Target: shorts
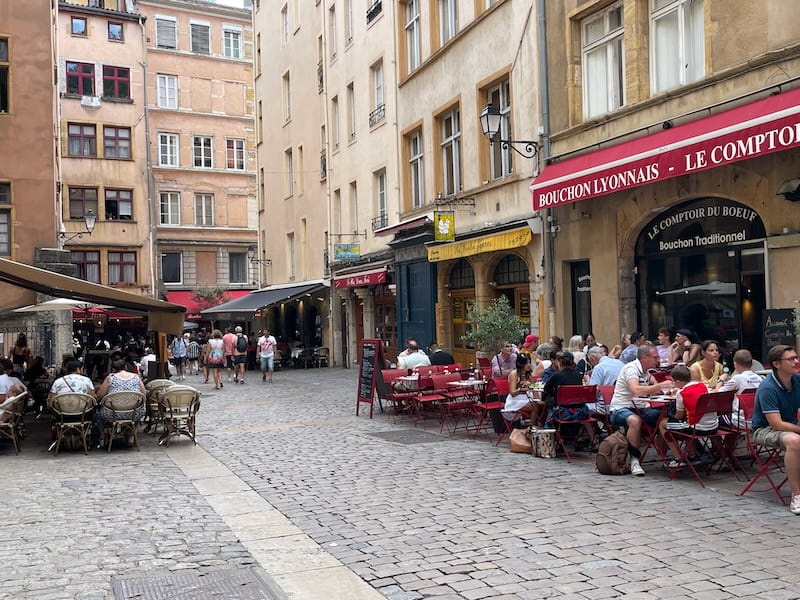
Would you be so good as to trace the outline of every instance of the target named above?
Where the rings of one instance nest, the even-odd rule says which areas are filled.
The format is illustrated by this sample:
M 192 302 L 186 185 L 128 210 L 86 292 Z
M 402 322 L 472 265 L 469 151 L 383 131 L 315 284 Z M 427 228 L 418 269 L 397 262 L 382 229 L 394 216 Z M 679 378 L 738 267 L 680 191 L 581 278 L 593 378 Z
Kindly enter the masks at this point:
M 186 361 L 186 357 L 173 357 L 172 361 L 175 366 L 179 366 L 183 365 Z
M 226 355 L 225 358 L 226 368 L 231 369 L 235 366 L 234 365 L 233 355 Z
M 752 443 L 755 445 L 761 445 L 785 450 L 784 437 L 789 432 L 777 431 L 769 426 L 765 426 L 752 431 L 751 433 Z
M 632 415 L 638 415 L 644 420 L 646 424 L 652 427 L 657 424 L 662 414 L 660 410 L 649 408 L 640 409 L 638 413 L 628 408 L 621 408 L 613 411 L 610 415 L 610 424 L 616 428 L 619 428 L 625 426 L 628 417 Z
M 260 357 L 260 363 L 262 371 L 270 371 L 270 372 L 274 370 L 274 355 L 264 357 L 264 356 Z
M 238 365 L 241 364 L 246 364 L 247 360 L 247 356 L 246 354 L 242 354 L 240 355 L 236 355 L 232 356 L 234 364 Z

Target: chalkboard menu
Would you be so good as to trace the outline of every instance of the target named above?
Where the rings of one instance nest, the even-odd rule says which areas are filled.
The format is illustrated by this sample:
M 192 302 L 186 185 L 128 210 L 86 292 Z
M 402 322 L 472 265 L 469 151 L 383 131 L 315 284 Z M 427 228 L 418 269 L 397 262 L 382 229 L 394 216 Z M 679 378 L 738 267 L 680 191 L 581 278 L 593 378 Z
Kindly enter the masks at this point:
M 762 344 L 762 358 L 765 368 L 771 368 L 766 363 L 768 350 L 772 347 L 778 344 L 788 345 L 794 347 L 796 342 L 794 315 L 794 309 L 767 309 L 763 311 L 762 329 L 763 333 Z
M 383 361 L 382 342 L 377 339 L 362 339 L 361 346 L 357 396 L 356 415 L 359 415 L 359 408 L 361 403 L 370 403 L 370 419 L 373 415 L 374 405 L 373 403 L 376 384 L 376 371 L 381 368 Z

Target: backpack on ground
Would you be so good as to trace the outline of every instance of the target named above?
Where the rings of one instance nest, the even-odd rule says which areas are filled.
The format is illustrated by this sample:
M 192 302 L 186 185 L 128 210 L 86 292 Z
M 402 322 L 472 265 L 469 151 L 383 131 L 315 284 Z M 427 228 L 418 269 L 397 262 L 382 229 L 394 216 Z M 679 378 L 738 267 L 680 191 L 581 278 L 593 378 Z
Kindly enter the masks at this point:
M 239 333 L 236 343 L 236 348 L 237 352 L 243 353 L 247 351 L 248 343 L 247 338 L 243 335 Z
M 618 431 L 603 439 L 599 446 L 596 458 L 596 468 L 600 473 L 608 475 L 621 475 L 629 473 L 630 469 L 627 458 L 628 450 L 628 442 L 626 436 Z

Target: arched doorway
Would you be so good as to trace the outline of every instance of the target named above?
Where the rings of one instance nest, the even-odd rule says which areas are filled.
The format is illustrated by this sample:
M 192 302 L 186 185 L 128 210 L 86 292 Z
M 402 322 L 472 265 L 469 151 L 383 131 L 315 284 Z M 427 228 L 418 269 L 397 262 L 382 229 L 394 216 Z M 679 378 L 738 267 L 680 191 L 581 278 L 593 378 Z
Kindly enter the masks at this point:
M 754 210 L 740 203 L 722 198 L 706 197 L 683 203 L 667 210 L 651 221 L 639 235 L 636 246 L 636 262 L 639 329 L 648 336 L 655 336 L 659 328 L 665 326 L 675 330 L 683 328 L 692 330 L 700 339 L 715 339 L 729 353 L 739 348 L 748 348 L 756 357 L 761 354 L 761 316 L 766 304 L 764 245 L 765 229 L 762 220 Z
M 451 327 L 452 353 L 456 361 L 465 366 L 475 362 L 475 350 L 474 345 L 468 344 L 464 339 L 465 334 L 470 330 L 472 325 L 467 317 L 475 302 L 475 278 L 472 266 L 466 259 L 459 259 L 450 271 L 448 282 L 451 310 Z
M 530 278 L 528 266 L 522 258 L 515 254 L 508 254 L 497 263 L 493 275 L 493 283 L 495 287 L 495 297 L 506 296 L 515 314 L 530 326 L 530 289 L 529 284 Z

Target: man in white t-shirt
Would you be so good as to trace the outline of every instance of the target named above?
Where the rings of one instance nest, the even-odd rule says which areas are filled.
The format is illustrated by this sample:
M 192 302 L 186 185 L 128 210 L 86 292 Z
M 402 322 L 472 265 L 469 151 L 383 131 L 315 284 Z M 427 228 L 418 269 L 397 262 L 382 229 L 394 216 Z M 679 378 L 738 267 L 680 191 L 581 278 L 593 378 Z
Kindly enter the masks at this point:
M 273 379 L 274 363 L 274 355 L 276 344 L 276 339 L 270 334 L 269 330 L 265 328 L 257 341 L 257 345 L 261 365 L 262 375 L 262 382 L 266 381 L 272 383 Z
M 729 391 L 734 390 L 737 396 L 734 396 L 732 416 L 733 425 L 739 426 L 745 424 L 744 414 L 740 411 L 739 406 L 738 394 L 742 393 L 745 390 L 758 388 L 762 380 L 761 376 L 752 371 L 753 361 L 751 352 L 745 349 L 741 349 L 736 351 L 733 357 L 734 373 L 731 377 L 718 386 L 717 391 Z

